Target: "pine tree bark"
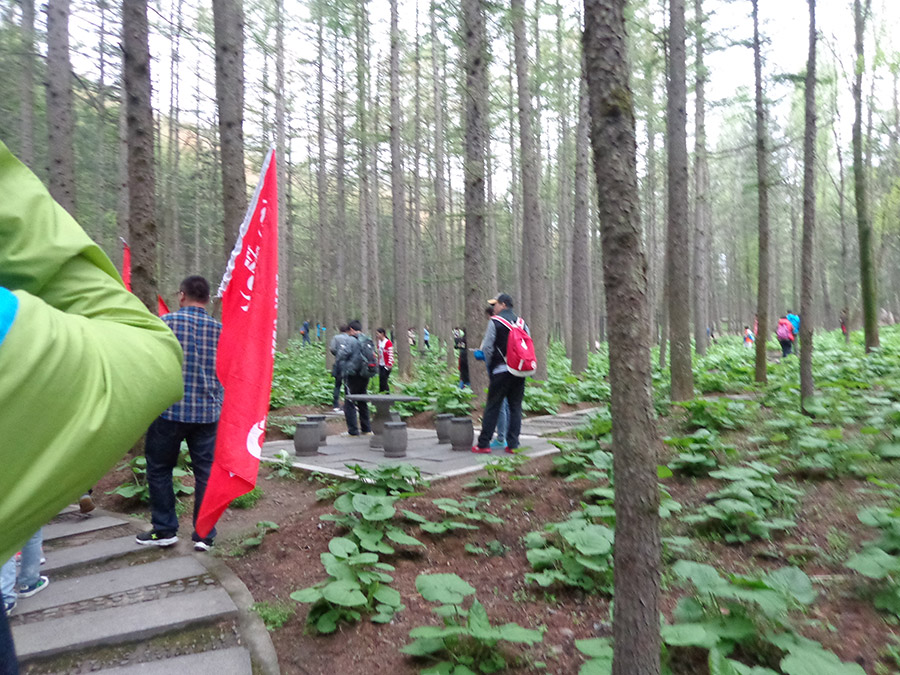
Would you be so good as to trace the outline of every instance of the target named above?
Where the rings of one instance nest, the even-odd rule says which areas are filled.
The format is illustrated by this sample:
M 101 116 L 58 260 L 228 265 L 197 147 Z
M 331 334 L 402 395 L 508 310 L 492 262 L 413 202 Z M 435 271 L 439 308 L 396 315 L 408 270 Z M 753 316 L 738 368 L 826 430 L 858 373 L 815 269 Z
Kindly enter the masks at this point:
M 484 255 L 496 255 L 497 251 L 485 251 L 485 147 L 488 110 L 486 29 L 482 0 L 462 0 L 463 21 L 462 30 L 465 47 L 466 94 L 465 99 L 465 150 L 464 173 L 465 226 L 464 289 L 466 326 L 470 331 L 467 338 L 473 348 L 476 344 L 476 337 L 485 323 L 483 310 L 488 292 Z M 479 400 L 483 400 L 488 381 L 487 372 L 476 362 L 470 369 L 471 385 Z
M 541 164 L 538 152 L 541 140 L 535 135 L 525 31 L 525 15 L 524 0 L 511 0 L 515 60 L 517 76 L 522 188 L 523 192 L 523 242 L 526 255 L 522 255 L 524 263 L 527 259 L 527 274 L 523 279 L 523 284 L 528 283 L 530 304 L 521 306 L 526 316 L 537 355 L 538 369 L 534 377 L 539 380 L 546 380 L 549 340 L 546 247 L 539 192 L 540 188 Z
M 370 219 L 370 194 L 367 126 L 368 116 L 367 106 L 368 100 L 368 62 L 366 47 L 367 0 L 358 0 L 356 7 L 356 59 L 357 93 L 356 108 L 358 135 L 357 144 L 359 192 L 359 224 L 361 236 L 360 269 L 361 320 L 364 327 L 370 326 L 370 318 L 369 311 L 371 294 L 369 264 L 371 247 L 369 243 L 372 236 L 372 223 Z
M 224 248 L 226 261 L 236 242 L 247 208 L 246 168 L 244 158 L 243 120 L 244 101 L 244 15 L 241 0 L 213 0 L 214 35 L 216 58 L 216 92 L 221 160 Z
M 147 16 L 147 0 L 131 0 L 123 4 L 122 26 L 123 74 L 127 111 L 129 214 L 129 240 L 131 251 L 132 292 L 155 314 L 157 306 L 156 254 L 157 234 L 155 206 L 154 129 L 151 95 L 149 32 Z
M 279 269 L 278 300 L 279 304 L 277 334 L 278 348 L 283 351 L 292 332 L 292 277 L 290 229 L 290 213 L 287 207 L 287 182 L 286 131 L 284 55 L 284 0 L 274 0 L 276 40 L 275 48 L 276 52 L 275 117 L 276 153 L 278 189 L 279 237 Z
M 34 114 L 35 104 L 34 100 L 35 36 L 34 24 L 35 20 L 34 0 L 22 0 L 21 38 L 22 42 L 20 92 L 21 99 L 20 108 L 20 136 L 19 159 L 30 168 L 34 170 Z
M 392 201 L 394 277 L 394 316 L 398 339 L 395 346 L 400 374 L 404 378 L 410 377 L 412 368 L 410 346 L 404 336 L 409 326 L 409 285 L 407 255 L 407 227 L 405 215 L 405 190 L 402 160 L 402 138 L 399 83 L 400 77 L 400 42 L 398 0 L 390 0 L 390 124 Z
M 693 386 L 690 305 L 690 239 L 688 211 L 688 167 L 686 143 L 686 93 L 685 0 L 670 0 L 668 100 L 667 105 L 668 171 L 667 275 L 670 335 L 671 401 L 683 401 L 693 398 Z
M 864 28 L 872 0 L 865 0 L 865 8 L 860 0 L 854 0 L 855 51 L 856 55 L 855 74 L 852 87 L 855 115 L 852 134 L 855 198 L 856 202 L 860 265 L 861 290 L 863 309 L 865 348 L 867 353 L 880 346 L 878 322 L 878 311 L 872 246 L 872 229 L 869 211 L 867 189 L 867 174 L 863 159 L 862 118 L 862 79 L 865 68 L 864 53 Z
M 70 0 L 50 0 L 47 5 L 47 106 L 49 170 L 49 190 L 54 199 L 74 217 L 76 213 L 76 197 L 74 139 L 74 109 L 68 27 L 70 10 Z
M 704 14 L 701 0 L 695 0 L 695 37 L 696 43 L 695 134 L 695 198 L 693 254 L 693 301 L 694 335 L 695 344 L 698 355 L 705 355 L 708 344 L 709 315 L 708 258 L 710 216 L 709 191 L 709 175 L 706 142 L 705 109 L 705 87 L 708 75 L 704 64 L 705 42 Z
M 768 320 L 769 286 L 769 234 L 767 149 L 766 144 L 765 113 L 763 99 L 761 55 L 758 13 L 758 0 L 751 0 L 754 31 L 753 44 L 755 77 L 757 186 L 758 190 L 758 277 L 756 314 L 758 329 L 755 341 L 755 382 L 767 383 L 767 361 L 766 346 L 769 328 Z
M 609 333 L 611 404 L 614 455 L 616 528 L 614 562 L 613 675 L 657 675 L 660 671 L 660 629 L 659 612 L 660 574 L 659 495 L 656 470 L 659 441 L 652 413 L 650 378 L 650 345 L 646 263 L 641 232 L 636 163 L 635 120 L 626 59 L 625 0 L 585 0 L 584 52 L 590 97 L 591 137 L 598 191 Z
M 573 271 L 571 304 L 572 338 L 571 357 L 573 373 L 580 374 L 586 370 L 588 363 L 590 328 L 589 324 L 590 306 L 591 250 L 589 230 L 589 175 L 590 130 L 589 103 L 585 76 L 583 71 L 580 79 L 578 117 L 576 132 L 576 156 L 574 186 L 573 240 L 571 250 L 571 267 Z
M 331 239 L 328 235 L 329 212 L 327 190 L 327 172 L 324 79 L 324 62 L 325 58 L 323 5 L 316 8 L 317 14 L 317 87 L 318 99 L 317 122 L 317 138 L 318 156 L 316 180 L 317 184 L 317 233 L 318 237 L 317 276 L 316 316 L 324 316 L 326 326 L 333 326 L 335 308 L 332 299 L 332 277 L 331 268 L 332 252 Z M 326 367 L 330 369 L 333 363 L 334 356 L 326 348 Z M 308 309 L 301 319 L 316 323 Z
M 815 145 L 817 128 L 816 121 L 816 98 L 815 93 L 816 79 L 816 0 L 808 0 L 809 12 L 809 46 L 805 87 L 804 167 L 803 204 L 803 237 L 801 271 L 802 282 L 800 302 L 800 360 L 801 408 L 805 413 L 807 403 L 814 394 L 814 386 L 812 368 L 813 334 L 815 319 L 813 313 L 814 261 L 815 207 Z

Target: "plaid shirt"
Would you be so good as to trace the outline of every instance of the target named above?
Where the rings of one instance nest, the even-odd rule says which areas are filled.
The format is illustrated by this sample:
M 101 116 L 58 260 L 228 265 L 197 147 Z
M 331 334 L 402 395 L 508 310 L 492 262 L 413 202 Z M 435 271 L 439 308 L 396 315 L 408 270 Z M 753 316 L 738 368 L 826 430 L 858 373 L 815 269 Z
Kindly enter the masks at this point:
M 172 330 L 182 347 L 184 354 L 183 368 L 184 398 L 162 413 L 161 417 L 168 420 L 191 423 L 209 423 L 218 421 L 223 399 L 223 388 L 216 376 L 216 353 L 222 326 L 220 322 L 210 316 L 200 307 L 188 306 L 166 315 L 161 318 Z

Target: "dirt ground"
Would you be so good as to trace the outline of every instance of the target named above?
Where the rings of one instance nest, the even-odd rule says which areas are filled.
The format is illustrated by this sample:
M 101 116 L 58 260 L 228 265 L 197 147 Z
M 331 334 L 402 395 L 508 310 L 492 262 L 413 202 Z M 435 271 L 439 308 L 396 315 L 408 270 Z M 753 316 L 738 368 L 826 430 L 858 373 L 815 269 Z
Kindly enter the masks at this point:
M 270 468 L 262 466 L 258 483 L 264 495 L 250 510 L 230 508 L 219 523 L 218 551 L 249 588 L 257 602 L 286 603 L 297 608 L 293 617 L 272 635 L 284 674 L 387 673 L 398 675 L 414 674 L 426 665 L 399 653 L 413 627 L 439 624 L 431 606 L 415 591 L 415 578 L 419 573 L 454 572 L 473 585 L 493 624 L 514 621 L 525 627 L 545 629 L 543 642 L 528 649 L 512 648 L 508 654 L 516 672 L 576 673 L 585 659 L 575 648 L 575 639 L 611 635 L 609 598 L 563 589 L 546 590 L 525 584 L 524 574 L 530 570 L 521 537 L 546 523 L 563 520 L 578 507 L 587 482 L 567 483 L 552 475 L 550 457 L 528 462 L 519 473 L 536 475 L 536 480 L 503 481 L 503 492 L 492 497 L 488 511 L 504 519 L 503 525 L 482 525 L 479 530 L 436 536 L 414 532 L 428 547 L 423 553 L 402 553 L 386 558 L 396 567 L 393 586 L 401 593 L 405 607 L 389 624 L 360 623 L 342 626 L 331 636 L 314 636 L 304 630 L 308 606 L 288 600 L 289 593 L 314 584 L 327 577 L 318 558 L 332 537 L 341 534 L 333 523 L 321 521 L 320 516 L 333 510 L 330 502 L 316 502 L 314 491 L 321 486 L 302 474 L 294 480 L 272 477 Z M 688 558 L 734 572 L 748 572 L 800 563 L 813 580 L 820 597 L 798 625 L 800 632 L 818 640 L 845 660 L 858 662 L 870 674 L 895 672 L 900 666 L 892 661 L 875 668 L 898 633 L 896 623 L 874 610 L 864 582 L 843 566 L 843 561 L 873 534 L 856 520 L 857 508 L 873 500 L 864 481 L 848 480 L 797 483 L 804 493 L 796 517 L 800 526 L 776 542 L 758 542 L 738 547 L 697 538 Z M 464 486 L 472 476 L 435 482 L 425 495 L 405 500 L 402 507 L 432 518 L 437 513 L 430 499 L 471 494 Z M 672 478 L 665 481 L 673 497 L 687 511 L 701 504 L 714 481 Z M 103 493 L 123 481 L 126 475 L 122 470 L 110 473 L 94 493 L 103 508 L 141 515 L 146 507 Z M 263 520 L 275 521 L 281 528 L 267 536 L 260 547 L 238 557 L 225 556 Z M 672 585 L 671 575 L 663 574 L 664 613 L 669 616 L 682 590 Z M 483 546 L 495 541 L 507 548 L 503 556 L 472 555 L 464 550 L 467 542 Z M 706 664 L 687 653 L 678 658 L 679 672 L 706 674 Z M 687 534 L 676 516 L 663 522 L 663 535 Z M 190 532 L 189 514 L 182 515 L 182 533 Z

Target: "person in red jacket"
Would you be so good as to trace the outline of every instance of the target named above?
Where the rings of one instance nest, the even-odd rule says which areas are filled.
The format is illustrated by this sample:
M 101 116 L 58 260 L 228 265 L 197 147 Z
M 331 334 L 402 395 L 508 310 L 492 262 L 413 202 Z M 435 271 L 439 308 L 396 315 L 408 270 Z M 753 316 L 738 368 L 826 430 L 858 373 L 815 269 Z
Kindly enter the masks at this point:
M 794 340 L 794 328 L 792 323 L 786 316 L 782 316 L 778 322 L 776 330 L 776 336 L 782 348 L 782 352 L 783 358 L 791 354 Z
M 384 328 L 377 328 L 376 335 L 378 355 L 379 383 L 379 392 L 390 393 L 388 381 L 394 361 L 393 345 L 388 337 Z

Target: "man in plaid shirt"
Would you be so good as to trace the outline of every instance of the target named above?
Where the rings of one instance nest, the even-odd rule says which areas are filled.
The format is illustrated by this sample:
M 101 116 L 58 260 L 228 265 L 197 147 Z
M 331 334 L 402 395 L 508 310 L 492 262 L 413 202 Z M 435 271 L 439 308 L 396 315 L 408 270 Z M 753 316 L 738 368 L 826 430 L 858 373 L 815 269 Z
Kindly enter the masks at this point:
M 213 461 L 217 426 L 223 399 L 223 389 L 216 375 L 216 354 L 222 324 L 205 311 L 211 297 L 208 281 L 200 276 L 190 276 L 182 281 L 179 293 L 180 310 L 161 317 L 178 339 L 184 353 L 183 369 L 184 397 L 163 412 L 151 425 L 146 434 L 145 449 L 148 485 L 150 493 L 152 531 L 137 534 L 136 542 L 143 545 L 170 546 L 177 542 L 178 519 L 176 514 L 173 484 L 173 471 L 177 464 L 182 441 L 187 441 L 195 479 L 194 506 L 194 524 L 199 512 Z M 201 539 L 194 530 L 192 536 L 195 550 L 208 552 L 216 533 L 214 528 L 206 538 Z

